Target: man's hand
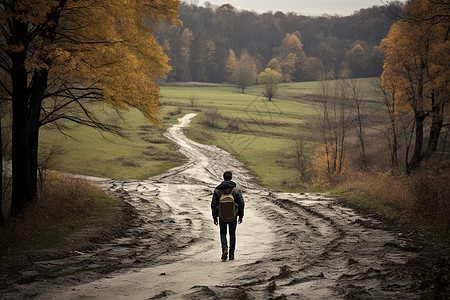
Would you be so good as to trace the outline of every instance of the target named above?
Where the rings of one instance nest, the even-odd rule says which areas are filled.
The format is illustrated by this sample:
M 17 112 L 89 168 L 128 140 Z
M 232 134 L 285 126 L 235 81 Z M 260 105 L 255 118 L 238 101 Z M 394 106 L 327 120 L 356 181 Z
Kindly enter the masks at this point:
M 213 220 L 215 225 L 216 225 L 217 227 L 218 223 L 217 219 L 215 219 Z
M 238 223 L 241 224 L 243 220 L 243 218 L 241 217 L 239 217 Z

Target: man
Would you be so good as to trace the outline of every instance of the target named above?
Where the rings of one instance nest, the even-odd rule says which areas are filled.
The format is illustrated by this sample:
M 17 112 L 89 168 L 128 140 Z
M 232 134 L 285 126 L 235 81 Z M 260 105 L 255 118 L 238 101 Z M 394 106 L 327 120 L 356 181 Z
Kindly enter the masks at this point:
M 241 224 L 244 216 L 244 207 L 245 205 L 241 190 L 239 188 L 232 180 L 232 171 L 226 171 L 223 175 L 223 182 L 215 188 L 211 204 L 212 214 L 215 225 L 219 225 L 220 229 L 220 237 L 222 249 L 222 260 L 226 260 L 228 255 L 227 232 L 228 227 L 230 238 L 229 259 L 234 261 L 234 256 L 236 240 L 236 231 L 237 223 Z M 237 214 L 231 222 L 224 222 L 219 216 L 219 206 L 221 195 L 227 195 L 232 194 L 236 208 Z

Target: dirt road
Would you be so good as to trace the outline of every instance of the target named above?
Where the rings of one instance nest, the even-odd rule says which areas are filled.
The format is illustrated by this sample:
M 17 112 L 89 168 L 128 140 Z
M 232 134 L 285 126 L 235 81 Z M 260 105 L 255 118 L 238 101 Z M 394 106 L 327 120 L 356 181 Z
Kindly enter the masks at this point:
M 413 283 L 408 275 L 401 272 L 405 263 L 416 256 L 420 249 L 409 240 L 385 229 L 385 225 L 374 220 L 360 216 L 350 209 L 342 207 L 332 199 L 320 194 L 277 193 L 258 186 L 241 164 L 229 154 L 215 147 L 199 144 L 186 138 L 181 130 L 196 115 L 188 114 L 166 132 L 166 136 L 180 146 L 180 151 L 189 158 L 189 162 L 162 175 L 145 180 L 104 180 L 100 182 L 109 193 L 124 200 L 133 207 L 134 215 L 132 223 L 121 237 L 99 245 L 90 251 L 75 252 L 68 256 L 48 259 L 44 256 L 36 257 L 31 267 L 21 271 L 19 280 L 11 280 L 11 285 L 1 291 L 0 298 L 77 299 L 309 299 L 340 299 L 344 298 L 387 299 L 412 299 L 420 297 L 411 288 Z M 210 209 L 212 192 L 225 170 L 232 170 L 236 182 L 241 186 L 246 203 L 244 222 L 237 229 L 236 260 L 221 262 L 218 228 L 213 224 Z

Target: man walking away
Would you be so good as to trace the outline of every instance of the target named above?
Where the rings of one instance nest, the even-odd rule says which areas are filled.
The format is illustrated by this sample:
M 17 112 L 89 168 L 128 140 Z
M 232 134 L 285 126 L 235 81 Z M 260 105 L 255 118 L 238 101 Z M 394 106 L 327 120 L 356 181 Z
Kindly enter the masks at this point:
M 228 255 L 227 230 L 228 229 L 230 238 L 229 257 L 230 260 L 234 260 L 235 247 L 236 243 L 236 228 L 238 223 L 241 224 L 244 216 L 244 207 L 245 205 L 241 190 L 232 179 L 232 171 L 226 171 L 223 175 L 224 181 L 215 188 L 211 204 L 212 215 L 215 225 L 219 225 L 220 229 L 220 237 L 222 249 L 222 254 L 221 259 L 226 260 Z

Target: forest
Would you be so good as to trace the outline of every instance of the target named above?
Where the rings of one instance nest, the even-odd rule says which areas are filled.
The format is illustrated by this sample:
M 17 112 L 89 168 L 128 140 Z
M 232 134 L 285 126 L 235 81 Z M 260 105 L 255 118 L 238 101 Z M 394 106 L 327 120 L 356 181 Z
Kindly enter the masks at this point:
M 179 19 L 183 22 L 183 27 L 162 22 L 158 27 L 155 36 L 167 55 L 171 58 L 172 71 L 168 73 L 167 81 L 174 82 L 192 81 L 220 83 L 230 81 L 229 65 L 234 56 L 236 60 L 248 55 L 255 65 L 257 75 L 269 65 L 283 71 L 284 82 L 308 81 L 337 78 L 350 75 L 355 78 L 380 76 L 383 68 L 383 56 L 379 44 L 396 20 L 392 12 L 401 7 L 402 3 L 393 3 L 391 8 L 382 5 L 360 10 L 354 14 L 346 17 L 325 15 L 320 17 L 301 16 L 294 13 L 272 12 L 260 14 L 250 11 L 241 11 L 229 4 L 216 7 L 208 4 L 204 7 L 182 2 L 179 9 L 180 15 Z

